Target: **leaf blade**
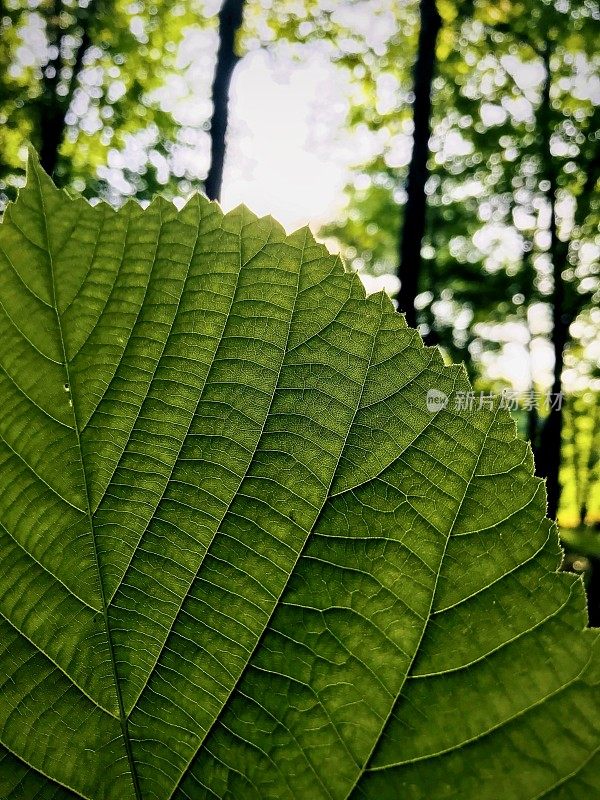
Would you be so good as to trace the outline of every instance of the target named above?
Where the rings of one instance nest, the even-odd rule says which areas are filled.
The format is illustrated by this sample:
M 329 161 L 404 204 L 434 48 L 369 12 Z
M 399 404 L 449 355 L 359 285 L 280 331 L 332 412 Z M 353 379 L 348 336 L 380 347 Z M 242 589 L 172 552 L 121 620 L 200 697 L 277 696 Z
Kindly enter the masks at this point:
M 593 632 L 582 633 L 585 615 L 581 586 L 556 573 L 559 557 L 556 532 L 544 518 L 545 493 L 505 411 L 426 411 L 425 394 L 432 387 L 451 396 L 470 389 L 464 374 L 422 346 L 382 294 L 365 299 L 361 284 L 303 230 L 289 236 L 271 219 L 258 219 L 242 207 L 224 216 L 217 206 L 197 197 L 180 212 L 159 199 L 146 208 L 98 209 L 59 193 L 33 161 L 28 184 L 0 227 L 2 330 L 0 389 L 15 409 L 2 424 L 0 539 L 3 568 L 0 623 L 10 644 L 0 656 L 10 678 L 0 704 L 0 740 L 9 752 L 0 761 L 0 776 L 17 798 L 16 771 L 50 797 L 63 786 L 82 797 L 368 797 L 427 797 L 432 778 L 439 798 L 476 793 L 467 764 L 486 752 L 487 772 L 480 770 L 477 796 L 493 796 L 504 771 L 527 775 L 504 786 L 505 797 L 527 798 L 584 785 L 600 734 L 591 709 L 581 706 L 598 677 Z M 569 779 L 567 759 L 540 744 L 542 725 L 557 725 L 557 701 L 564 694 L 574 699 L 570 746 L 558 728 L 555 737 L 582 768 Z M 431 702 L 439 712 L 438 721 L 427 719 Z M 518 695 L 506 690 L 512 674 Z M 530 659 L 535 681 L 525 679 Z

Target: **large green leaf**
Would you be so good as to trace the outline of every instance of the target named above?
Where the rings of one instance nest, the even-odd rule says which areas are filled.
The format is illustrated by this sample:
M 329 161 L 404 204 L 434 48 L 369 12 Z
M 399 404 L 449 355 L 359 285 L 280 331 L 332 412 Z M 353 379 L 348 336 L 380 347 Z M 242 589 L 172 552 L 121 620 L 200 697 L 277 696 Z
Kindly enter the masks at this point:
M 456 410 L 453 397 L 469 388 L 461 368 L 449 368 L 409 330 L 383 294 L 365 298 L 361 283 L 303 229 L 288 237 L 272 219 L 257 219 L 243 207 L 227 214 L 199 196 L 180 211 L 159 198 L 144 210 L 132 203 L 117 211 L 67 197 L 32 161 L 27 184 L 0 227 L 0 555 L 0 796 L 9 800 L 87 798 L 163 800 L 167 798 L 298 799 L 587 798 L 600 791 L 598 659 L 591 656 L 598 636 L 586 626 L 581 582 L 557 571 L 560 555 L 555 528 L 544 517 L 544 487 L 533 477 L 530 451 L 516 436 L 507 411 Z M 430 387 L 451 396 L 448 406 L 430 414 L 424 400 Z

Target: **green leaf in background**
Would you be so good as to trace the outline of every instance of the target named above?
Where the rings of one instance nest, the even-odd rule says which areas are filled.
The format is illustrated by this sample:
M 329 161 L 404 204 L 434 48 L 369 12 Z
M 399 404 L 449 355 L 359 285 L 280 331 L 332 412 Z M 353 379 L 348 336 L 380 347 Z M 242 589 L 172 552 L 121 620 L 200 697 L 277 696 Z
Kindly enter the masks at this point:
M 504 410 L 456 411 L 452 398 L 469 388 L 462 369 L 444 367 L 436 350 L 426 349 L 382 294 L 365 298 L 361 283 L 303 229 L 287 237 L 279 225 L 240 208 L 226 215 L 200 196 L 180 210 L 158 198 L 145 211 L 132 202 L 117 211 L 60 193 L 32 159 L 27 184 L 0 227 L 0 684 L 0 796 L 8 800 L 132 800 L 368 798 L 374 800 L 590 798 L 600 791 L 597 632 L 588 630 L 581 582 L 557 571 L 560 555 L 555 528 L 544 517 L 544 486 L 532 476 L 531 456 Z M 451 396 L 449 406 L 430 413 L 424 400 L 430 388 Z

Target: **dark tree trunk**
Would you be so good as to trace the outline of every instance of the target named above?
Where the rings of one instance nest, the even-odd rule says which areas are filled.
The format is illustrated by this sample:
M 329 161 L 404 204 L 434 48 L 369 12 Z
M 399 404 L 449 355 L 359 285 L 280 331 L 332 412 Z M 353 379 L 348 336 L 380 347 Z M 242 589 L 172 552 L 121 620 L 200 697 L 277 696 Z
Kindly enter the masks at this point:
M 41 94 L 39 102 L 40 163 L 50 176 L 54 173 L 58 158 L 58 153 L 64 132 L 60 122 L 62 101 L 57 92 L 62 70 L 64 65 L 62 47 L 62 31 L 59 22 L 63 4 L 60 0 L 55 0 L 49 12 L 46 28 L 49 43 L 56 48 L 56 56 L 45 65 L 42 80 Z
M 535 290 L 534 269 L 532 256 L 533 248 L 533 242 L 529 241 L 529 248 L 524 250 L 521 267 L 523 275 L 522 289 L 525 299 L 525 308 L 529 308 L 535 296 Z M 534 457 L 534 463 L 538 464 L 536 457 L 538 441 L 539 416 L 537 406 L 533 402 L 527 410 L 526 419 L 526 436 L 530 443 Z M 527 354 L 530 376 L 529 389 L 533 393 L 535 388 L 533 377 L 532 333 L 530 324 L 526 314 L 525 319 L 528 335 Z
M 527 411 L 527 429 L 526 436 L 531 445 L 532 450 L 534 457 L 537 449 L 538 418 L 538 413 L 536 408 L 533 406 Z
M 61 73 L 64 66 L 63 51 L 63 39 L 66 34 L 72 35 L 73 30 L 64 30 L 59 27 L 59 19 L 62 8 L 62 2 L 56 0 L 51 13 L 52 18 L 47 26 L 50 40 L 57 50 L 57 56 L 46 65 L 42 85 L 42 91 L 39 103 L 40 147 L 40 162 L 45 171 L 54 178 L 59 185 L 63 182 L 57 168 L 61 146 L 66 132 L 66 118 L 83 65 L 84 56 L 90 45 L 90 28 L 97 3 L 93 0 L 86 9 L 82 9 L 78 23 L 81 38 L 76 51 L 67 93 L 63 98 L 58 94 L 57 89 L 61 79 Z
M 546 479 L 546 484 L 548 507 L 548 516 L 555 520 L 557 515 L 560 499 L 561 487 L 559 479 L 563 421 L 562 398 L 562 374 L 564 362 L 564 353 L 568 340 L 568 323 L 565 319 L 562 307 L 563 294 L 560 263 L 557 268 L 553 268 L 555 284 L 558 280 L 558 291 L 556 284 L 552 296 L 552 329 L 551 342 L 554 353 L 554 365 L 550 409 L 542 427 L 538 456 L 538 474 Z
M 210 200 L 219 200 L 221 193 L 228 119 L 228 103 L 229 89 L 233 70 L 239 58 L 235 52 L 235 34 L 242 24 L 244 0 L 224 0 L 219 15 L 219 44 L 216 67 L 212 89 L 213 112 L 210 131 L 211 143 L 211 164 L 205 183 L 205 191 Z
M 415 299 L 419 290 L 419 279 L 422 265 L 421 252 L 426 222 L 426 202 L 425 187 L 429 174 L 428 168 L 429 142 L 431 131 L 432 83 L 434 74 L 436 43 L 441 24 L 441 19 L 434 0 L 420 0 L 420 27 L 417 56 L 414 68 L 413 89 L 413 146 L 407 181 L 407 198 L 400 240 L 398 274 L 401 283 L 398 295 L 398 310 L 405 313 L 407 322 L 411 327 L 416 327 Z
M 590 563 L 590 572 L 589 581 L 587 587 L 587 596 L 589 623 L 590 627 L 600 627 L 600 558 L 593 556 L 587 556 Z
M 564 361 L 564 353 L 568 342 L 570 321 L 567 316 L 565 306 L 565 289 L 562 273 L 566 265 L 567 247 L 558 237 L 556 215 L 557 176 L 554 160 L 550 150 L 550 140 L 552 131 L 550 89 L 551 83 L 550 60 L 551 51 L 549 45 L 544 52 L 544 64 L 546 72 L 539 113 L 539 121 L 541 133 L 543 176 L 547 185 L 546 196 L 550 209 L 550 256 L 552 264 L 553 286 L 551 297 L 552 328 L 551 341 L 554 354 L 553 382 L 551 392 L 552 402 L 541 432 L 537 468 L 538 474 L 546 479 L 548 507 L 548 516 L 555 519 L 558 511 L 561 488 L 559 479 L 563 420 L 562 405 L 562 376 Z
M 580 526 L 584 527 L 587 517 L 588 501 L 594 488 L 593 474 L 596 463 L 599 434 L 600 406 L 596 405 L 593 418 L 593 437 L 588 458 L 585 487 L 580 510 Z M 587 555 L 590 562 L 590 570 L 587 583 L 588 613 L 590 627 L 600 627 L 600 557 Z M 597 523 L 593 529 L 598 537 L 600 537 L 600 531 Z
M 588 513 L 588 507 L 589 501 L 593 496 L 595 482 L 594 477 L 596 466 L 600 457 L 600 403 L 596 402 L 592 418 L 592 439 L 585 468 L 585 475 L 582 481 L 582 490 L 579 499 L 579 523 L 582 528 L 586 524 Z M 600 573 L 597 578 L 600 582 Z M 576 445 L 574 435 L 574 447 Z

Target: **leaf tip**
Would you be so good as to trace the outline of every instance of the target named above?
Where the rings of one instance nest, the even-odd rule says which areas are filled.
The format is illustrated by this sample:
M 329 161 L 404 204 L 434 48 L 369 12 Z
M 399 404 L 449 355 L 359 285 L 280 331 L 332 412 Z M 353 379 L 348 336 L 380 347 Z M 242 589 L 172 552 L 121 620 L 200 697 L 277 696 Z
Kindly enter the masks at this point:
M 26 171 L 26 177 L 25 188 L 30 187 L 32 176 L 34 176 L 38 184 L 53 192 L 59 191 L 51 176 L 46 171 L 42 165 L 39 154 L 31 142 L 27 142 L 26 146 L 27 150 Z
M 28 181 L 32 174 L 43 174 L 48 180 L 49 177 L 41 165 L 39 154 L 31 142 L 27 142 L 26 147 L 27 151 L 26 166 L 26 176 Z

